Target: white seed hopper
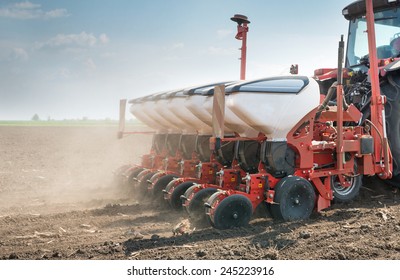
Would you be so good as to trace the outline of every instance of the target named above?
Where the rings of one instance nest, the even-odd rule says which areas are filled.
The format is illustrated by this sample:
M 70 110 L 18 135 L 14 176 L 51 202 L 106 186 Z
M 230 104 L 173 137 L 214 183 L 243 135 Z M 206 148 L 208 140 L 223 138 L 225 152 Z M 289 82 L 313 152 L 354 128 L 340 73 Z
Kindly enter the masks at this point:
M 232 82 L 218 82 L 220 83 L 215 83 L 203 85 L 187 88 L 181 92 L 177 92 L 171 100 L 169 104 L 169 109 L 178 117 L 184 121 L 187 125 L 191 127 L 195 127 L 200 135 L 212 135 L 212 122 L 210 116 L 204 109 L 202 105 L 206 99 L 210 99 L 211 94 L 208 94 L 209 90 L 212 90 L 216 85 L 225 84 L 232 84 Z
M 180 109 L 176 104 L 177 98 L 175 98 L 176 94 L 182 91 L 182 89 L 179 90 L 167 92 L 160 95 L 154 100 L 154 107 L 155 113 L 160 122 L 164 123 L 168 127 L 170 132 L 180 133 L 187 134 L 196 134 L 197 130 L 195 126 L 189 126 L 185 121 L 178 117 L 172 111 Z
M 190 97 L 184 94 L 185 91 L 180 91 L 175 93 L 173 97 L 171 96 L 167 105 L 169 110 L 178 118 L 183 122 L 182 126 L 183 130 L 187 131 L 191 131 L 195 130 L 201 135 L 212 135 L 212 127 L 202 121 L 191 111 L 185 106 L 186 99 Z
M 225 133 L 237 133 L 243 137 L 257 137 L 259 131 L 251 127 L 232 112 L 229 107 L 225 106 L 225 110 L 224 127 Z M 207 97 L 203 99 L 203 108 L 205 113 L 201 116 L 211 124 L 212 120 L 213 101 L 214 87 L 209 87 L 197 91 L 197 93 Z M 236 83 L 228 83 L 227 86 L 231 86 Z
M 272 140 L 284 140 L 291 129 L 308 113 L 319 105 L 320 95 L 319 86 L 315 80 L 304 76 L 281 76 L 252 81 L 248 81 L 233 85 L 226 88 L 226 107 L 249 126 L 265 134 Z
M 152 119 L 151 115 L 144 105 L 149 99 L 153 98 L 153 95 L 149 96 L 147 96 L 131 100 L 128 102 L 131 104 L 130 109 L 131 114 L 133 115 L 139 120 L 143 123 L 151 128 L 155 129 L 158 133 L 167 132 L 167 128 L 158 122 L 153 118 Z
M 163 106 L 162 102 L 158 102 L 162 96 L 169 93 L 171 91 L 166 91 L 168 92 L 163 92 L 154 94 L 137 99 L 131 100 L 128 102 L 132 104 L 130 108 L 130 112 L 137 118 L 152 128 L 156 129 L 157 133 L 172 133 L 179 134 L 182 132 L 181 129 L 172 123 L 166 118 L 162 115 L 165 114 L 165 105 Z

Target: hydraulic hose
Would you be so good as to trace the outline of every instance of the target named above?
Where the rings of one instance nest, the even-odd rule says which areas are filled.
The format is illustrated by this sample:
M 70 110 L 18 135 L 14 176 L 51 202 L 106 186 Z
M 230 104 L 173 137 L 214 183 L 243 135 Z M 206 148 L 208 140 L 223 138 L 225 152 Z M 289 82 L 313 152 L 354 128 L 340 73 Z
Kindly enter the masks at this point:
M 336 91 L 337 82 L 334 82 L 329 88 L 324 100 L 323 101 L 321 105 L 320 105 L 316 114 L 316 120 L 318 120 L 320 116 L 322 111 L 326 108 L 328 104 L 331 100 L 333 96 Z
M 322 111 L 326 108 L 328 104 L 332 99 L 332 98 L 336 92 L 336 87 L 338 83 L 339 82 L 334 82 L 329 88 L 324 100 L 323 101 L 319 107 L 317 112 L 316 115 L 316 120 L 318 120 Z M 343 98 L 343 109 L 346 110 L 347 110 L 349 106 L 348 105 L 344 97 Z

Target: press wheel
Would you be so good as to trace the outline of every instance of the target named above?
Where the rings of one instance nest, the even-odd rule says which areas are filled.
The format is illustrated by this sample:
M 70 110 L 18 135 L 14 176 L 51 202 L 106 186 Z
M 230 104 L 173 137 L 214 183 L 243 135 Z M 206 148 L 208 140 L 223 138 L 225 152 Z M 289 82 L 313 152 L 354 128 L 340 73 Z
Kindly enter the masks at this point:
M 175 187 L 175 188 L 171 194 L 170 198 L 169 203 L 173 209 L 177 210 L 181 210 L 183 206 L 182 205 L 182 201 L 181 197 L 192 185 L 193 187 L 194 182 L 188 181 L 186 182 L 184 182 Z
M 162 202 L 164 201 L 163 196 L 164 198 L 163 190 L 165 189 L 169 182 L 170 182 L 175 178 L 178 176 L 171 174 L 167 175 L 165 175 L 159 178 L 158 179 L 155 183 L 153 187 L 153 199 L 158 202 Z
M 181 202 L 182 200 L 183 207 L 186 211 L 189 215 L 190 214 L 189 212 L 187 203 L 184 202 L 189 199 L 192 195 L 199 187 L 199 185 L 195 184 L 193 184 L 193 185 L 189 187 L 181 197 Z
M 137 186 L 136 181 L 137 176 L 145 169 L 141 167 L 138 167 L 134 169 L 129 171 L 129 173 L 128 177 L 126 181 L 126 185 L 130 191 L 131 188 L 132 189 L 133 189 Z
M 137 189 L 138 192 L 141 197 L 144 197 L 148 195 L 148 184 L 149 186 L 148 180 L 152 179 L 150 178 L 157 172 L 150 172 L 146 174 L 146 173 L 142 176 L 141 175 L 142 172 L 146 172 L 147 171 L 145 170 L 140 173 L 139 174 L 137 177 L 139 181 L 139 183 Z
M 207 220 L 205 212 L 205 207 L 204 205 L 211 195 L 218 191 L 214 188 L 206 188 L 197 192 L 192 198 L 189 203 L 188 207 L 186 208 L 188 212 L 192 222 L 199 226 L 203 226 L 207 224 Z
M 120 166 L 118 169 L 114 171 L 114 185 L 119 188 L 124 187 L 125 187 L 125 183 L 126 179 L 125 178 L 125 174 L 132 166 L 128 164 L 127 164 Z

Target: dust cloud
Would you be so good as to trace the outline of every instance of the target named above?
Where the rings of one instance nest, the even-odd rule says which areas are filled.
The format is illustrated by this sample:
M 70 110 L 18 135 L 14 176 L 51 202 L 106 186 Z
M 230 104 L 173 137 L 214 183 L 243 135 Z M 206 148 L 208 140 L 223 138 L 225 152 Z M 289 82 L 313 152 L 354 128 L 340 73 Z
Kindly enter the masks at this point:
M 52 208 L 59 208 L 64 205 L 66 210 L 81 209 L 85 207 L 99 207 L 118 198 L 128 200 L 130 197 L 121 197 L 121 193 L 113 184 L 113 171 L 123 164 L 140 162 L 140 156 L 149 151 L 151 143 L 151 135 L 134 135 L 117 140 L 117 127 L 0 127 L 0 152 L 1 156 L 0 167 L 0 209 L 2 213 L 23 213 L 27 211 L 52 212 Z

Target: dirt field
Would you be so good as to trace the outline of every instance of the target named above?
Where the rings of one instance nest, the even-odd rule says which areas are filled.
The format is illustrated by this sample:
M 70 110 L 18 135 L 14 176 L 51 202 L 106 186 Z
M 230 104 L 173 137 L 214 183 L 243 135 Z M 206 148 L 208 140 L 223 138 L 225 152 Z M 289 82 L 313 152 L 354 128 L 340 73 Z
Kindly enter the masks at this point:
M 310 220 L 303 222 L 276 222 L 269 218 L 254 219 L 248 228 L 220 231 L 211 228 L 197 229 L 188 235 L 174 236 L 172 230 L 176 224 L 187 218 L 184 212 L 175 212 L 147 202 L 137 201 L 133 194 L 129 197 L 112 185 L 112 171 L 124 163 L 139 162 L 139 156 L 149 150 L 151 136 L 139 135 L 117 140 L 115 127 L 0 127 L 0 259 L 400 259 L 400 193 L 397 189 L 387 186 L 376 180 L 366 180 L 359 199 L 349 204 L 337 204 L 322 213 L 314 214 Z

